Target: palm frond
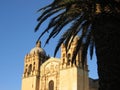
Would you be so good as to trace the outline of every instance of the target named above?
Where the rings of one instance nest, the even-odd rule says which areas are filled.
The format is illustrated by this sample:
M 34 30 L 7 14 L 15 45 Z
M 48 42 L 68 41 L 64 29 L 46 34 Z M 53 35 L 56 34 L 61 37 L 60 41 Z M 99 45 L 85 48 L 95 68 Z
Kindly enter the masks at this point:
M 68 29 L 63 32 L 65 32 L 61 37 L 56 47 L 54 55 L 55 56 L 57 52 L 60 47 L 60 46 L 64 41 L 67 51 L 68 51 L 70 47 L 72 42 L 76 35 L 80 36 L 80 38 L 78 41 L 78 45 L 77 43 L 76 49 L 74 52 L 74 54 L 72 59 L 73 61 L 71 62 L 75 62 L 74 61 L 79 49 L 83 50 L 82 51 L 82 64 L 84 65 L 85 60 L 87 55 L 87 50 L 90 44 L 90 56 L 92 59 L 94 43 L 94 39 L 92 37 L 92 29 L 88 27 L 91 25 L 92 25 L 96 17 L 97 17 L 102 14 L 116 13 L 120 13 L 120 9 L 119 4 L 120 6 L 120 1 L 118 0 L 54 0 L 52 3 L 38 10 L 38 12 L 41 12 L 41 15 L 37 18 L 38 23 L 35 29 L 36 32 L 42 24 L 43 23 L 49 18 L 51 19 L 47 27 L 40 35 L 38 39 L 40 39 L 46 32 L 50 32 L 50 33 L 45 43 L 45 45 L 48 44 L 48 43 L 50 39 L 55 37 L 63 30 L 64 30 L 63 28 L 69 24 L 70 25 Z M 96 10 L 97 8 L 98 10 L 98 11 Z
M 43 14 L 37 19 L 39 22 L 35 29 L 35 32 L 39 29 L 40 25 L 48 18 L 54 14 L 60 11 L 61 10 L 62 10 L 61 6 L 60 9 L 58 6 L 58 8 L 46 10 L 47 11 L 43 12 Z
M 90 42 L 91 37 L 90 39 L 91 35 L 91 32 L 90 31 L 86 38 L 86 41 L 83 43 L 82 48 L 82 58 L 81 56 L 82 60 L 82 65 L 84 69 L 84 67 L 85 61 L 87 57 L 87 52 Z
M 76 62 L 75 61 L 75 57 L 76 59 L 77 54 L 79 51 L 82 45 L 82 40 L 83 42 L 84 35 L 81 35 L 80 39 L 79 39 L 75 50 L 74 51 L 72 59 L 72 63 Z
M 48 26 L 40 35 L 38 39 L 39 41 L 40 39 L 45 33 L 50 31 L 52 27 L 53 28 L 54 27 L 57 21 L 65 12 L 62 13 L 52 18 Z
M 46 9 L 50 8 L 52 5 L 53 4 L 50 4 L 46 6 L 37 10 L 37 12 L 39 12 Z
M 92 40 L 94 39 L 90 40 L 90 59 L 92 60 L 93 53 L 94 47 L 94 40 Z
M 70 32 L 71 31 L 67 31 L 64 33 L 63 34 L 59 40 L 57 45 L 55 49 L 54 56 L 55 57 L 62 43 L 64 43 L 65 40 L 68 36 Z

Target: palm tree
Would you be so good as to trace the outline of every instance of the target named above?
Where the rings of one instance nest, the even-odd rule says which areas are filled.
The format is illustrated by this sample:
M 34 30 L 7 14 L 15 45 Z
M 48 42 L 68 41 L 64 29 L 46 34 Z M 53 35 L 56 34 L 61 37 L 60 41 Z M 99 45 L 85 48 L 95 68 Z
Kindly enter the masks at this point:
M 120 27 L 119 29 L 120 23 L 120 9 L 119 4 L 120 6 L 120 0 L 54 0 L 52 3 L 47 6 L 44 7 L 37 11 L 42 11 L 41 15 L 40 16 L 37 20 L 38 20 L 38 24 L 35 29 L 35 31 L 39 30 L 39 28 L 43 22 L 45 22 L 49 17 L 51 20 L 49 23 L 47 28 L 42 32 L 39 38 L 40 39 L 46 32 L 50 32 L 50 33 L 46 41 L 46 45 L 48 43 L 50 39 L 55 37 L 62 31 L 64 31 L 63 35 L 60 38 L 55 50 L 55 56 L 57 52 L 62 43 L 65 43 L 66 48 L 67 47 L 69 46 L 68 42 L 72 41 L 76 35 L 80 36 L 73 58 L 73 62 L 74 64 L 74 59 L 78 51 L 76 51 L 82 47 L 82 58 L 83 66 L 86 57 L 88 48 L 90 48 L 90 55 L 92 59 L 93 49 L 94 45 L 96 49 L 97 62 L 98 66 L 99 84 L 99 90 L 118 90 L 118 88 L 120 88 L 119 82 L 120 84 L 120 77 L 119 79 L 120 73 L 119 75 L 120 69 Z M 65 27 L 68 26 L 67 30 L 63 27 Z M 72 35 L 72 39 L 71 41 L 71 37 Z

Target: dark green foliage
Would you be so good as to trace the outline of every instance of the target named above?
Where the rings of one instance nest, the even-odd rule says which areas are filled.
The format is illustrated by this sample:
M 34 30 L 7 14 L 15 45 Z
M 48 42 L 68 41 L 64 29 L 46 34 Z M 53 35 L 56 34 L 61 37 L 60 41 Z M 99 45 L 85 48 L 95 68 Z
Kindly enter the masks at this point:
M 91 59 L 93 54 L 94 38 L 92 34 L 92 28 L 89 27 L 94 23 L 95 17 L 99 17 L 101 14 L 105 14 L 118 13 L 120 9 L 119 8 L 119 4 L 120 4 L 119 0 L 118 1 L 114 0 L 54 0 L 52 3 L 47 6 L 44 7 L 37 11 L 40 12 L 41 12 L 41 14 L 37 20 L 38 21 L 38 25 L 36 26 L 35 31 L 37 31 L 42 23 L 47 20 L 47 19 L 51 17 L 51 19 L 50 23 L 49 23 L 47 28 L 42 32 L 39 38 L 40 39 L 46 32 L 50 32 L 49 36 L 47 39 L 45 44 L 47 44 L 51 38 L 53 38 L 59 34 L 61 30 L 65 30 L 63 28 L 69 24 L 71 24 L 69 27 L 61 37 L 59 41 L 57 47 L 56 45 L 55 54 L 54 54 L 55 56 L 59 48 L 63 42 L 65 43 L 67 47 L 69 47 L 68 44 L 70 41 L 72 35 L 73 37 L 73 38 L 77 35 L 81 37 L 78 43 L 78 45 L 75 54 L 73 58 L 75 58 L 75 57 L 77 53 L 79 47 L 80 49 L 80 46 L 83 46 L 83 60 L 86 58 L 88 46 L 90 45 L 90 53 Z M 99 9 L 100 11 L 101 12 L 96 12 L 97 6 L 100 5 Z M 84 44 L 83 42 L 84 40 Z M 80 32 L 82 33 L 79 33 Z M 81 45 L 82 44 L 84 45 Z

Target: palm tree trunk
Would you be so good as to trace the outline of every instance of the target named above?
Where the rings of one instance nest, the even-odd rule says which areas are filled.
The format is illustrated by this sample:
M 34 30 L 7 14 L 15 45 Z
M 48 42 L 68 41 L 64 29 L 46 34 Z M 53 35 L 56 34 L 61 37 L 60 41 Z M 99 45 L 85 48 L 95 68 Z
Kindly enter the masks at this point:
M 96 49 L 97 62 L 98 66 L 99 83 L 99 90 L 119 90 L 120 88 L 120 15 L 111 15 L 103 14 L 99 16 L 98 17 L 100 18 L 96 18 L 96 19 L 93 26 L 94 31 L 93 32 L 95 41 Z

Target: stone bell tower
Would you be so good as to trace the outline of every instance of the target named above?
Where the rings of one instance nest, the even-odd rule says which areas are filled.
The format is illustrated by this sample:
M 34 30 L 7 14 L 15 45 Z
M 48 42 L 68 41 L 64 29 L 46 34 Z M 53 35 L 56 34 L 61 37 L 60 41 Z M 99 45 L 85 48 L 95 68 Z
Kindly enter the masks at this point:
M 26 55 L 24 59 L 24 71 L 22 79 L 22 90 L 39 90 L 39 83 L 40 69 L 40 65 L 44 62 L 46 58 L 46 54 L 44 50 L 41 48 L 41 43 L 39 40 L 36 44 L 36 46 L 31 50 L 29 54 Z
M 64 43 L 62 44 L 61 49 L 61 58 L 60 73 L 60 90 L 89 90 L 89 84 L 88 71 L 88 67 L 86 62 L 83 70 L 83 67 L 82 69 L 81 55 L 82 51 L 81 53 L 81 48 L 79 51 L 77 55 L 74 63 L 72 63 L 72 58 L 74 54 L 74 51 L 76 47 L 77 43 L 79 39 L 79 38 L 77 35 L 72 42 L 70 47 L 68 51 L 67 52 L 66 54 L 66 48 Z

